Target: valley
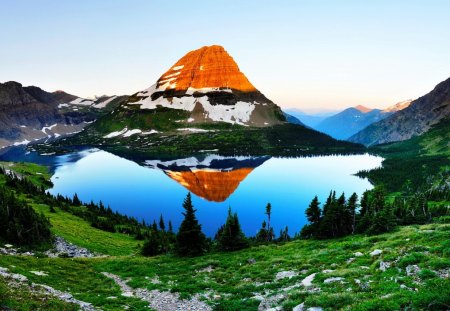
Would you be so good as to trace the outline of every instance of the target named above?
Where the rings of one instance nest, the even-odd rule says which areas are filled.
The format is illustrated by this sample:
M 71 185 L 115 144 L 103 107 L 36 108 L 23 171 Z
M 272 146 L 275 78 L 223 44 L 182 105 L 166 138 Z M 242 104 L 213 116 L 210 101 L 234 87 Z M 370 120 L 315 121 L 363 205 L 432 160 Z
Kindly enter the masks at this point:
M 358 105 L 333 113 L 305 114 L 296 109 L 283 109 L 254 86 L 223 46 L 209 45 L 186 52 L 149 86 L 135 89 L 131 95 L 107 95 L 84 98 L 61 91 L 48 92 L 38 87 L 11 81 L 0 84 L 0 310 L 212 310 L 216 311 L 425 310 L 448 310 L 450 305 L 450 79 L 444 80 L 423 96 L 380 109 L 373 109 Z M 131 66 L 130 75 L 140 71 Z M 290 81 L 268 75 L 275 80 Z

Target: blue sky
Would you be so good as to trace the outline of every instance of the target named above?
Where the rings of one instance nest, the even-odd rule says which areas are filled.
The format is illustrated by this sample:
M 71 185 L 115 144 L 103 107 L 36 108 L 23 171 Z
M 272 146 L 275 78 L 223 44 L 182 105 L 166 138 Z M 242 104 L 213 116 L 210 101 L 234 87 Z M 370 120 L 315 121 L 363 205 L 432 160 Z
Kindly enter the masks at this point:
M 50 91 L 60 89 L 84 97 L 106 94 L 130 94 L 150 86 L 174 63 L 187 52 L 205 45 L 220 44 L 226 48 L 253 84 L 268 97 L 282 107 L 296 107 L 304 110 L 337 109 L 360 104 L 372 107 L 384 107 L 405 99 L 416 98 L 430 91 L 436 84 L 450 76 L 450 1 L 443 0 L 373 1 L 329 1 L 321 0 L 297 1 L 231 0 L 200 1 L 80 0 L 74 1 L 42 0 L 0 0 L 0 82 L 14 80 L 26 85 L 36 85 Z

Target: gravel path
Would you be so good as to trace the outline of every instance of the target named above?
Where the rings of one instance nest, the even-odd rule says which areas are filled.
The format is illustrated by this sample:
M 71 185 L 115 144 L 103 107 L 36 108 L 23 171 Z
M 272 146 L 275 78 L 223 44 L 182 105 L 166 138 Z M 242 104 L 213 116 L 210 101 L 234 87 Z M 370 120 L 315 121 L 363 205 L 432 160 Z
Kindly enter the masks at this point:
M 140 288 L 136 289 L 131 288 L 127 283 L 118 276 L 107 272 L 102 272 L 103 275 L 114 280 L 121 289 L 123 296 L 138 298 L 149 303 L 149 307 L 159 311 L 210 311 L 213 309 L 204 302 L 199 300 L 198 294 L 189 300 L 182 300 L 177 293 L 163 292 L 156 290 L 149 290 Z

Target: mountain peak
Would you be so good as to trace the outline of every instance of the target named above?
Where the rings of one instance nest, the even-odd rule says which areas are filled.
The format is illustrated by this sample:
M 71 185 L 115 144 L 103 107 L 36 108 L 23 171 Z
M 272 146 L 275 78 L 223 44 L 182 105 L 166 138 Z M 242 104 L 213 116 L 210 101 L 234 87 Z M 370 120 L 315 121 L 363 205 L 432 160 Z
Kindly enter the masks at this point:
M 199 49 L 195 50 L 189 52 L 175 63 L 172 67 L 159 78 L 157 82 L 157 87 L 162 90 L 167 91 L 173 90 L 178 91 L 196 90 L 209 88 L 228 89 L 244 92 L 254 92 L 256 89 L 241 71 L 234 60 L 222 46 L 216 45 L 204 46 Z
M 191 124 L 215 122 L 223 122 L 248 126 L 265 127 L 285 122 L 286 119 L 280 108 L 267 98 L 253 86 L 241 71 L 236 63 L 223 47 L 216 45 L 211 46 L 205 46 L 189 52 L 179 60 L 150 87 L 140 92 L 133 94 L 124 105 L 139 105 L 141 109 L 156 109 L 160 107 L 189 111 L 189 116 L 185 121 Z
M 390 106 L 383 110 L 385 112 L 396 112 L 402 110 L 406 108 L 411 104 L 412 100 L 410 99 L 408 100 L 402 101 L 395 104 L 391 106 Z
M 373 110 L 373 109 L 360 105 L 356 106 L 354 108 L 363 113 L 367 113 Z

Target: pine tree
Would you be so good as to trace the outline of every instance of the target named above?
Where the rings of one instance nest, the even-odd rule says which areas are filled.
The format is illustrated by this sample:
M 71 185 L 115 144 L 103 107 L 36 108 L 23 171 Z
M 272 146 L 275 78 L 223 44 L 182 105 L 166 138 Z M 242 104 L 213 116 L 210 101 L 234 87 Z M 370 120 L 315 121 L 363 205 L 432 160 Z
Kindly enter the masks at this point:
M 158 233 L 159 232 L 152 231 L 147 239 L 144 244 L 142 250 L 142 254 L 145 256 L 153 256 L 161 254 L 164 252 L 163 246 L 161 238 Z
M 321 216 L 320 203 L 317 196 L 315 196 L 306 210 L 305 209 L 306 216 L 308 220 L 311 224 L 316 225 L 319 223 Z
M 355 233 L 356 219 L 356 215 L 357 203 L 358 197 L 356 193 L 353 193 L 351 197 L 349 199 L 347 203 L 347 211 L 349 218 L 350 222 L 351 232 L 353 234 Z
M 168 231 L 169 233 L 173 233 L 173 228 L 171 220 L 169 220 L 168 227 Z
M 162 214 L 160 215 L 159 226 L 161 230 L 161 231 L 165 231 L 165 225 L 164 220 Z
M 256 236 L 256 240 L 259 242 L 266 242 L 268 239 L 268 235 L 267 224 L 265 220 L 262 223 L 261 229 L 259 231 Z
M 190 193 L 189 192 L 183 203 L 183 208 L 186 210 L 183 214 L 185 218 L 184 219 L 181 224 L 177 235 L 176 244 L 176 252 L 181 256 L 195 256 L 200 255 L 204 253 L 206 239 L 205 235 L 201 232 L 201 226 L 196 218 L 195 213 L 196 211 L 193 207 Z
M 75 193 L 73 197 L 73 201 L 72 199 L 73 205 L 78 206 L 82 205 L 82 204 L 78 197 L 77 193 Z
M 236 213 L 232 214 L 231 209 L 229 207 L 226 223 L 220 227 L 216 235 L 219 250 L 226 251 L 232 251 L 242 249 L 248 246 L 248 243 L 242 230 Z
M 265 214 L 267 215 L 268 219 L 267 226 L 268 232 L 267 237 L 267 241 L 271 241 L 273 238 L 273 230 L 271 231 L 270 221 L 271 219 L 271 212 L 272 208 L 270 203 L 269 202 L 266 206 L 266 209 Z M 272 235 L 271 233 L 272 231 Z
M 152 230 L 156 232 L 158 231 L 158 227 L 155 220 L 154 219 L 152 226 Z

